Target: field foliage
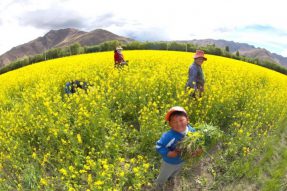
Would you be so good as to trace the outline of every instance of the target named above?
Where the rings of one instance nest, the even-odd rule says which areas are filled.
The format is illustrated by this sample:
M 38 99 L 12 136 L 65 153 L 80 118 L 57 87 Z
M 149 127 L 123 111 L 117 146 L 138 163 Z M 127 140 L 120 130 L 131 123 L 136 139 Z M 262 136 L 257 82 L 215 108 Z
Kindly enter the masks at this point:
M 67 57 L 43 62 L 0 75 L 0 190 L 140 190 L 143 185 L 151 184 L 158 172 L 160 157 L 155 151 L 155 142 L 160 138 L 161 134 L 169 129 L 168 125 L 164 123 L 164 114 L 171 106 L 178 105 L 184 107 L 188 112 L 191 125 L 195 126 L 205 123 L 217 126 L 225 133 L 221 141 L 220 162 L 216 163 L 214 178 L 215 182 L 219 175 L 227 174 L 237 158 L 247 157 L 258 149 L 255 143 L 259 141 L 263 145 L 267 136 L 287 114 L 287 77 L 276 72 L 251 64 L 222 57 L 207 55 L 208 61 L 203 64 L 206 81 L 205 92 L 202 98 L 195 100 L 189 97 L 184 89 L 187 78 L 188 67 L 192 62 L 192 53 L 165 51 L 124 51 L 125 58 L 129 61 L 129 66 L 121 70 L 114 69 L 113 62 L 113 52 L 107 52 Z M 78 80 L 85 81 L 91 84 L 87 93 L 80 90 L 76 93 L 68 96 L 64 92 L 65 83 L 72 80 Z

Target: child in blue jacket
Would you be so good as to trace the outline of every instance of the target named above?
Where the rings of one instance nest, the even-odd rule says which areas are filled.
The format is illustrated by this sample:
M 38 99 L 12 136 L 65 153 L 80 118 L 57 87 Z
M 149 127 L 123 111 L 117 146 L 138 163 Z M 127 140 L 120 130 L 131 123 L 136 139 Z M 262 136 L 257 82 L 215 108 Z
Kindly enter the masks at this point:
M 180 154 L 176 147 L 177 142 L 181 140 L 187 133 L 189 131 L 193 132 L 196 130 L 190 126 L 188 118 L 187 113 L 182 107 L 177 106 L 170 108 L 164 119 L 168 122 L 171 129 L 163 134 L 160 139 L 156 143 L 156 149 L 158 153 L 162 155 L 162 162 L 159 175 L 156 180 L 156 190 L 163 190 L 164 185 L 167 181 L 172 179 L 178 174 L 181 169 L 183 164 L 183 160 L 181 159 Z

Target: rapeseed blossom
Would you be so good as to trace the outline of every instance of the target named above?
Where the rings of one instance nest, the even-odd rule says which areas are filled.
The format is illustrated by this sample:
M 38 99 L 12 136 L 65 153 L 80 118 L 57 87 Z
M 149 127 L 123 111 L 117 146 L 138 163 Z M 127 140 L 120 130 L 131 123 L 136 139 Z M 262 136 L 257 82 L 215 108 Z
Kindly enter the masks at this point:
M 158 156 L 154 151 L 154 144 L 161 134 L 170 128 L 164 123 L 164 114 L 171 106 L 178 105 L 184 107 L 189 115 L 190 123 L 195 126 L 205 122 L 210 123 L 233 135 L 233 139 L 223 143 L 226 147 L 227 156 L 235 154 L 247 156 L 254 151 L 253 144 L 258 136 L 268 136 L 268 132 L 276 127 L 279 122 L 287 115 L 287 77 L 271 70 L 236 60 L 208 55 L 208 61 L 203 64 L 206 80 L 206 85 L 203 97 L 195 101 L 191 99 L 184 89 L 187 78 L 188 67 L 192 62 L 192 53 L 167 51 L 126 51 L 125 55 L 129 62 L 129 66 L 120 70 L 114 69 L 113 52 L 105 52 L 67 57 L 39 63 L 0 75 L 0 90 L 0 175 L 1 179 L 0 190 L 33 190 L 32 185 L 28 184 L 23 177 L 28 177 L 32 174 L 43 175 L 32 181 L 43 190 L 60 190 L 64 187 L 71 190 L 141 190 L 141 186 L 151 184 L 157 173 Z M 85 81 L 91 84 L 87 92 L 79 91 L 72 95 L 65 95 L 64 90 L 65 83 L 72 80 L 78 80 Z

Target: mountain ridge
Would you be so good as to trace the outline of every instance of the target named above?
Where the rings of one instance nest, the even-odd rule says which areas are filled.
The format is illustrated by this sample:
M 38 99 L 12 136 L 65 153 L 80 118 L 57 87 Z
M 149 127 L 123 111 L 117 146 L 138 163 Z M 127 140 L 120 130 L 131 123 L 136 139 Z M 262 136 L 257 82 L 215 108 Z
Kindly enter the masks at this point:
M 70 28 L 65 28 L 67 29 L 51 30 L 43 36 L 18 46 L 14 47 L 5 53 L 0 56 L 0 67 L 4 66 L 9 63 L 18 59 L 20 59 L 26 56 L 33 56 L 37 54 L 40 54 L 47 50 L 54 48 L 60 48 L 65 47 L 71 45 L 75 43 L 79 43 L 83 46 L 97 45 L 106 41 L 115 40 L 126 43 L 134 40 L 132 39 L 120 36 L 105 30 L 101 29 L 97 29 L 89 32 L 81 31 L 76 29 Z
M 46 51 L 53 48 L 60 48 L 68 46 L 77 43 L 81 44 L 83 46 L 90 46 L 99 44 L 108 41 L 113 40 L 117 40 L 123 43 L 128 43 L 135 40 L 130 38 L 117 35 L 113 33 L 103 29 L 97 29 L 87 32 L 72 28 L 64 28 L 66 29 L 51 30 L 43 36 L 35 39 L 31 41 L 18 46 L 14 47 L 5 53 L 0 56 L 0 67 L 4 66 L 9 63 L 18 59 L 28 56 L 33 56 L 37 54 L 41 54 Z M 264 60 L 277 63 L 283 66 L 287 67 L 287 58 L 275 53 L 271 53 L 271 52 L 263 48 L 259 48 L 252 45 L 246 43 L 242 43 L 220 39 L 219 40 L 211 39 L 194 39 L 192 40 L 188 40 L 174 41 L 177 42 L 191 43 L 199 46 L 214 45 L 217 47 L 224 49 L 228 47 L 230 53 L 234 54 L 238 51 L 240 55 L 248 57 L 255 58 L 259 60 Z
M 255 47 L 255 46 L 246 43 L 242 43 L 231 41 L 229 41 L 221 39 L 217 40 L 211 39 L 202 39 L 198 40 L 194 39 L 195 40 L 185 41 L 183 42 L 189 42 L 197 45 L 204 46 L 209 45 L 213 45 L 213 44 L 218 47 L 224 49 L 228 46 L 229 50 L 230 53 L 234 53 L 234 55 L 237 51 L 242 55 L 248 57 L 256 58 L 260 60 L 264 60 L 268 61 L 275 62 L 286 67 L 287 67 L 287 57 L 282 57 L 284 56 L 274 53 L 272 53 L 264 48 Z

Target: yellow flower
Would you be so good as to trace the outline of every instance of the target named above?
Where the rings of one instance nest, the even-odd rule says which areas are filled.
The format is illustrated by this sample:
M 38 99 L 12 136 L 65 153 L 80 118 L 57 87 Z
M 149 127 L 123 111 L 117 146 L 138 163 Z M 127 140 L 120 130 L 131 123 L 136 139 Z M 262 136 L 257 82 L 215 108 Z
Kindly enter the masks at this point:
M 87 170 L 91 170 L 90 166 L 88 165 L 84 165 L 84 169 Z
M 125 159 L 121 157 L 117 160 L 119 160 L 119 162 L 124 162 L 125 160 Z
M 103 168 L 106 170 L 110 167 L 106 164 L 102 166 L 104 167 Z
M 146 169 L 148 169 L 150 166 L 150 164 L 146 163 L 142 165 L 144 166 L 143 167 Z
M 240 134 L 244 133 L 243 132 L 243 130 L 241 129 L 237 132 Z
M 120 178 L 121 177 L 124 177 L 125 173 L 123 171 L 119 173 Z
M 133 157 L 130 161 L 131 163 L 135 163 L 136 161 Z
M 77 137 L 78 143 L 82 144 L 83 142 L 82 143 L 82 138 L 80 134 L 77 134 Z
M 86 173 L 88 171 L 81 169 L 79 172 L 82 174 Z
M 61 174 L 64 174 L 62 175 L 66 176 L 68 175 L 67 171 L 63 168 L 59 170 Z
M 74 172 L 74 170 L 75 170 L 73 166 L 69 166 L 69 170 L 70 172 Z
M 93 184 L 96 186 L 100 186 L 104 184 L 104 182 L 100 180 L 97 181 Z
M 92 181 L 92 176 L 93 175 L 89 174 L 88 175 L 87 181 L 89 185 L 92 184 L 92 183 L 93 179 Z
M 40 184 L 45 185 L 47 185 L 48 184 L 46 179 L 44 178 L 40 178 Z
M 139 172 L 139 168 L 138 167 L 134 167 L 133 170 L 134 173 L 138 173 Z
M 34 151 L 32 154 L 32 158 L 35 159 L 37 158 L 37 155 Z
M 61 143 L 62 141 L 63 145 L 66 145 L 67 143 L 67 141 L 63 139 L 61 139 Z

